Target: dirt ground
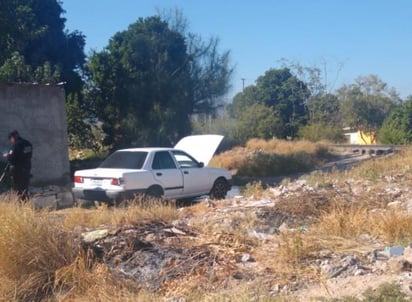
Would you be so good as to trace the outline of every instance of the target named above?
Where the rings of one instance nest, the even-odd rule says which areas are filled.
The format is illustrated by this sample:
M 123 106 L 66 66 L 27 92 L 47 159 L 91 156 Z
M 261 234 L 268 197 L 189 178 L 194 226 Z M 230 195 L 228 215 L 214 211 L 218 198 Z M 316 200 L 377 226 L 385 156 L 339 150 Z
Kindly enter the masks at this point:
M 221 201 L 200 200 L 191 204 L 174 205 L 157 203 L 147 204 L 138 203 L 124 204 L 114 208 L 102 207 L 88 209 L 74 208 L 50 213 L 53 220 L 60 223 L 67 234 L 73 237 L 78 255 L 75 259 L 84 259 L 87 270 L 92 273 L 91 286 L 64 290 L 82 295 L 93 285 L 95 271 L 100 272 L 104 266 L 105 278 L 113 278 L 125 289 L 127 284 L 132 284 L 133 294 L 137 289 L 150 294 L 151 299 L 142 297 L 141 301 L 327 301 L 349 296 L 361 298 L 367 289 L 379 287 L 386 283 L 398 284 L 405 295 L 412 298 L 412 207 L 412 150 L 400 154 L 382 157 L 371 157 L 367 155 L 345 155 L 323 167 L 306 174 L 285 178 L 268 186 L 260 182 L 247 185 L 240 194 Z M 111 300 L 122 301 L 124 297 Z

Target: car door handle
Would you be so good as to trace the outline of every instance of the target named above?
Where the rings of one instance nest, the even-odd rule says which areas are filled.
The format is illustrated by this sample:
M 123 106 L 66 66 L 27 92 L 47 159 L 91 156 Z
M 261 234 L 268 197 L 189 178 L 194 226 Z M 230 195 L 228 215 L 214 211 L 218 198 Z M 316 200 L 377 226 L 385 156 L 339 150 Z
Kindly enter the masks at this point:
M 158 176 L 162 176 L 163 174 L 159 172 L 155 174 Z
M 188 175 L 190 173 L 188 171 L 184 171 L 184 174 Z

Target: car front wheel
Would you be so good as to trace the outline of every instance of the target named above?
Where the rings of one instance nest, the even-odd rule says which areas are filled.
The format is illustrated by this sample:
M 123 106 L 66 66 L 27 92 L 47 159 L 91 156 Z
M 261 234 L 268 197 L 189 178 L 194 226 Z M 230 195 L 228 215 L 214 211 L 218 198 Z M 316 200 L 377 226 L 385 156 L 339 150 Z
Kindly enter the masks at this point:
M 210 194 L 210 198 L 214 200 L 218 200 L 225 199 L 228 190 L 226 189 L 228 188 L 226 179 L 220 178 L 216 180 L 211 190 Z

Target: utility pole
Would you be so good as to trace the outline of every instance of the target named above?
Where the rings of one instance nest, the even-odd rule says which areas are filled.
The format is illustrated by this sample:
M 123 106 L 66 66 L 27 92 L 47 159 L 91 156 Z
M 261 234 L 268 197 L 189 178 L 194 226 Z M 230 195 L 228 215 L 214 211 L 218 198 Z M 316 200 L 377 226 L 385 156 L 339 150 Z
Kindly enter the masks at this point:
M 242 93 L 244 91 L 245 85 L 245 81 L 246 79 L 245 78 L 241 78 L 242 82 Z

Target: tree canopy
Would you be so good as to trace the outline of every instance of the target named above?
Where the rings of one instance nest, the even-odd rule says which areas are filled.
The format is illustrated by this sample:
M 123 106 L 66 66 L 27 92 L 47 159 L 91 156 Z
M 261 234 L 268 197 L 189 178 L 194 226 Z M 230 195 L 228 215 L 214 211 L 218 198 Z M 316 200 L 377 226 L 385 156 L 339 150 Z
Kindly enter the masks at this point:
M 256 84 L 246 87 L 244 91 L 236 95 L 233 100 L 233 104 L 229 106 L 229 111 L 232 117 L 238 118 L 242 123 L 244 118 L 250 118 L 244 113 L 247 108 L 257 104 L 265 106 L 273 110 L 274 117 L 271 121 L 272 125 L 267 130 L 271 129 L 271 133 L 266 133 L 262 136 L 275 136 L 280 138 L 295 137 L 300 126 L 306 123 L 308 117 L 306 107 L 306 102 L 311 93 L 305 83 L 301 81 L 295 76 L 291 72 L 287 67 L 280 69 L 270 69 L 257 79 Z
M 399 105 L 399 98 L 396 91 L 388 88 L 386 83 L 381 80 L 378 76 L 374 75 L 368 75 L 370 76 L 357 78 L 353 84 L 345 85 L 338 90 L 337 93 L 339 99 L 342 118 L 345 125 L 351 127 L 368 131 L 377 131 L 382 125 L 385 119 L 398 103 Z
M 408 144 L 412 143 L 412 97 L 409 97 L 405 102 L 395 108 L 385 120 L 379 133 L 379 138 L 382 143 L 389 144 Z
M 98 119 L 104 123 L 103 128 L 107 135 L 105 143 L 117 147 L 124 145 L 170 145 L 180 137 L 191 132 L 190 115 L 195 112 L 200 113 L 213 111 L 216 99 L 227 91 L 231 71 L 227 53 L 220 56 L 216 42 L 211 46 L 198 43 L 198 48 L 203 48 L 203 53 L 196 49 L 195 54 L 189 49 L 186 37 L 178 31 L 172 29 L 167 22 L 156 16 L 145 18 L 141 18 L 127 29 L 114 35 L 110 40 L 109 44 L 103 51 L 92 54 L 87 67 L 92 81 L 88 94 Z
M 65 19 L 63 15 L 64 11 L 59 1 L 55 0 L 3 0 L 0 12 L 0 79 L 7 81 L 55 82 L 60 81 L 67 82 L 66 88 L 68 93 L 82 91 L 82 80 L 78 71 L 82 69 L 85 62 L 84 46 L 85 38 L 79 31 L 69 32 L 65 29 Z

